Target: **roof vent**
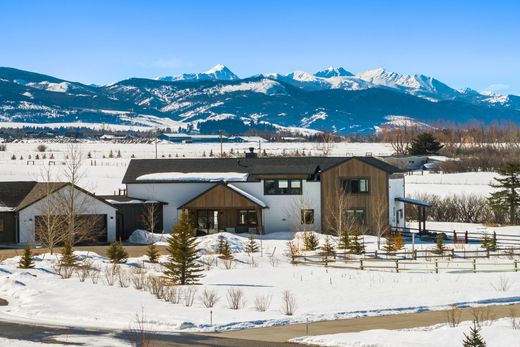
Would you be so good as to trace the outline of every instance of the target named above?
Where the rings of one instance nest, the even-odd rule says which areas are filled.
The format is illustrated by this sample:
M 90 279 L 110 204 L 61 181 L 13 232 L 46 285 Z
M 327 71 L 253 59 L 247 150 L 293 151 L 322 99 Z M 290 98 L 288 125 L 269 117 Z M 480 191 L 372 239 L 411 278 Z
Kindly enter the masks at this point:
M 247 152 L 245 153 L 245 157 L 249 159 L 253 158 L 257 158 L 257 153 L 254 152 L 254 147 L 249 147 L 249 152 Z

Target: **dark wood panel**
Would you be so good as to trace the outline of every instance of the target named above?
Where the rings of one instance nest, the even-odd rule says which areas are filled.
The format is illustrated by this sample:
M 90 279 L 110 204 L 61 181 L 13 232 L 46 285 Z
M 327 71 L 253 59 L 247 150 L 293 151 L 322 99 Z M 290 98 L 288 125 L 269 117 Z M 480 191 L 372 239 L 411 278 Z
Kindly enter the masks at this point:
M 219 185 L 202 194 L 184 206 L 184 208 L 193 209 L 201 209 L 238 208 L 255 208 L 256 204 L 229 188 L 228 188 L 223 185 Z

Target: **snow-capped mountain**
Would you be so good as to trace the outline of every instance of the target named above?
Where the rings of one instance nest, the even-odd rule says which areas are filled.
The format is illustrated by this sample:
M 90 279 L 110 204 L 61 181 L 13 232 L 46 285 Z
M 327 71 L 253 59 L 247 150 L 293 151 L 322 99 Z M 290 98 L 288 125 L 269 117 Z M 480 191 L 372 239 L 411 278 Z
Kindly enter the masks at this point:
M 281 129 L 332 130 L 343 134 L 351 132 L 369 132 L 392 119 L 408 119 L 416 124 L 428 124 L 439 119 L 460 123 L 477 120 L 486 123 L 497 120 L 520 123 L 520 96 L 480 93 L 471 89 L 458 91 L 433 78 L 422 75 L 402 75 L 382 69 L 370 70 L 353 75 L 343 68 L 328 68 L 314 74 L 298 70 L 289 74 L 266 74 L 240 79 L 222 64 L 205 72 L 160 79 L 133 78 L 104 86 L 93 86 L 11 68 L 0 68 L 0 121 L 4 126 L 10 122 L 20 122 L 30 124 L 61 123 L 75 123 L 137 125 L 151 127 L 187 128 L 205 133 L 221 130 L 231 133 L 240 133 L 252 129 L 260 131 Z
M 156 78 L 159 80 L 166 81 L 197 81 L 210 80 L 215 81 L 219 80 L 226 81 L 238 80 L 240 78 L 225 66 L 221 64 L 218 64 L 213 67 L 205 72 L 199 73 L 187 73 L 175 76 L 168 76 Z

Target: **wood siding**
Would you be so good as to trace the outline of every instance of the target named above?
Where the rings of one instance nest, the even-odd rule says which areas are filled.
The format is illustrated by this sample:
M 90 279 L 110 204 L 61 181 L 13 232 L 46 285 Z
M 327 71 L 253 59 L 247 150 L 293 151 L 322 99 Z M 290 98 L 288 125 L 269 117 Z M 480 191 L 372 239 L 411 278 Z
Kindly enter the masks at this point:
M 255 209 L 257 205 L 233 190 L 222 185 L 217 185 L 194 199 L 183 206 L 183 208 L 192 209 L 211 209 L 234 208 Z
M 321 223 L 323 231 L 328 231 L 331 212 L 338 208 L 337 197 L 343 189 L 341 181 L 346 178 L 369 178 L 369 192 L 362 194 L 350 194 L 348 200 L 349 208 L 356 209 L 364 209 L 366 225 L 369 232 L 374 230 L 376 226 L 373 216 L 375 206 L 379 203 L 383 202 L 386 209 L 385 215 L 388 222 L 388 193 L 389 189 L 388 182 L 388 173 L 378 168 L 374 167 L 354 158 L 327 170 L 321 174 L 321 191 L 322 219 Z

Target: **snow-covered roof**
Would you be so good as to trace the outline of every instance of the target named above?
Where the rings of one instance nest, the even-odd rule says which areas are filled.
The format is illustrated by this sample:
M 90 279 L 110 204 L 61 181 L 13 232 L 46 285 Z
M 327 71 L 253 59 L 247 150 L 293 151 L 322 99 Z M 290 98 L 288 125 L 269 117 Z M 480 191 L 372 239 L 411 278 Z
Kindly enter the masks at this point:
M 248 180 L 249 173 L 227 172 L 191 172 L 187 173 L 179 172 L 166 172 L 162 173 L 155 173 L 143 175 L 136 178 L 136 181 L 158 181 L 181 182 L 189 181 L 190 182 L 198 181 L 203 182 L 244 182 Z
M 264 208 L 266 208 L 268 207 L 266 203 L 252 195 L 239 188 L 234 185 L 230 184 L 226 185 L 233 190 L 238 193 L 257 204 L 258 205 Z

